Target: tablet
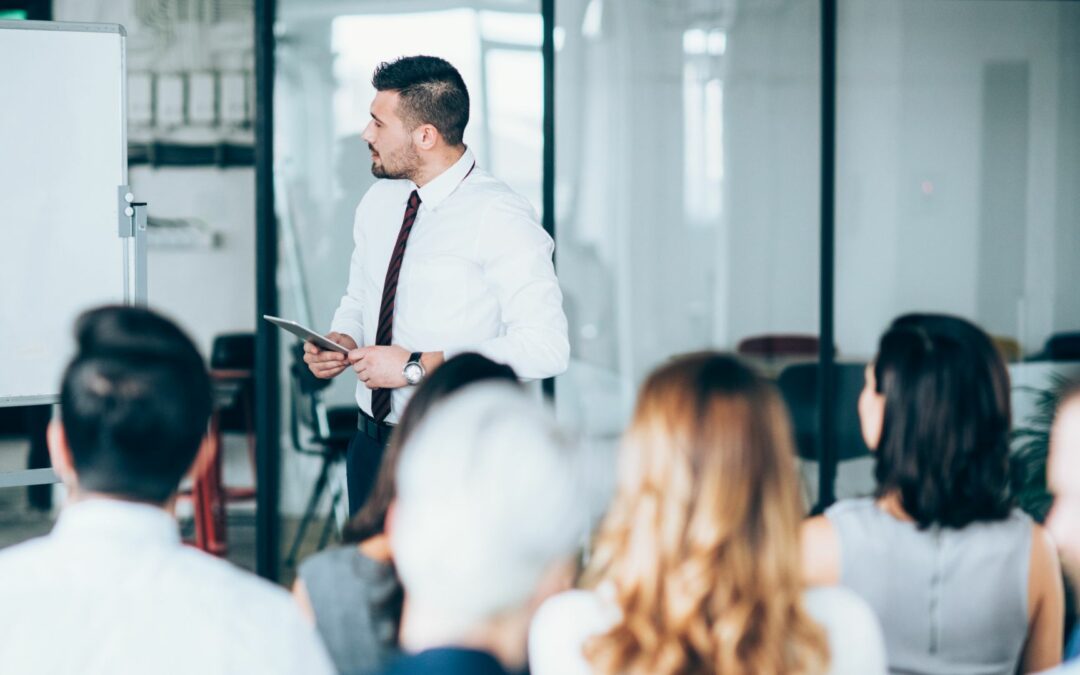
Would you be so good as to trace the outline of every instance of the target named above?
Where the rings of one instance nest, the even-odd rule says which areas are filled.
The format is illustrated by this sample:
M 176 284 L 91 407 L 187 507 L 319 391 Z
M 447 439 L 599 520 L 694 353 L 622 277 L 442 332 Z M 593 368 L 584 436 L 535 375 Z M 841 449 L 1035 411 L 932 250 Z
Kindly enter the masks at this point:
M 310 342 L 321 348 L 338 352 L 348 355 L 349 350 L 345 347 L 330 340 L 324 336 L 294 321 L 273 316 L 267 315 L 263 315 L 264 319 L 305 341 Z

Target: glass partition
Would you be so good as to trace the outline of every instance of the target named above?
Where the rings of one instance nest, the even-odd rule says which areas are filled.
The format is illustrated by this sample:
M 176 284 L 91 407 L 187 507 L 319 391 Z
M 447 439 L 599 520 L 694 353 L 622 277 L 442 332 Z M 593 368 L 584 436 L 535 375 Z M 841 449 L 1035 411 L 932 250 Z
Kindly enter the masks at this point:
M 556 382 L 556 402 L 562 420 L 580 429 L 599 456 L 609 455 L 630 414 L 639 384 L 650 370 L 674 354 L 708 348 L 742 352 L 776 377 L 787 367 L 801 366 L 811 377 L 797 377 L 788 401 L 796 403 L 804 455 L 813 458 L 816 435 L 816 386 L 810 386 L 817 360 L 820 136 L 820 47 L 818 2 L 738 3 L 715 1 L 684 3 L 560 0 L 556 1 L 556 230 L 558 269 L 570 322 L 572 363 L 569 373 Z M 816 469 L 806 466 L 808 501 L 815 498 Z
M 347 2 L 312 2 L 308 0 L 280 0 L 278 4 L 275 99 L 275 187 L 281 246 L 279 280 L 281 312 L 326 332 L 346 284 L 351 253 L 354 209 L 373 181 L 367 144 L 359 137 L 369 120 L 369 106 L 375 93 L 370 80 L 377 64 L 407 55 L 426 54 L 444 57 L 460 70 L 470 92 L 471 115 L 464 139 L 483 166 L 541 208 L 543 77 L 541 3 L 509 0 L 481 2 L 358 0 Z M 288 340 L 282 350 L 283 425 L 282 462 L 282 544 L 289 548 L 320 471 L 320 458 L 296 452 L 297 446 L 308 446 L 303 409 L 309 399 L 295 391 L 288 371 L 294 360 Z M 348 370 L 320 395 L 328 408 L 330 424 L 356 424 L 355 376 Z M 317 512 L 323 517 L 333 493 L 343 485 L 344 466 L 335 466 Z M 318 545 L 322 521 L 317 519 L 297 551 L 298 559 Z
M 1051 373 L 1080 375 L 1080 364 L 1067 362 L 1067 350 L 1053 350 L 1053 339 L 1080 330 L 1080 272 L 1076 263 L 1080 242 L 1080 84 L 1080 5 L 1068 2 L 929 0 L 843 0 L 839 5 L 836 228 L 836 334 L 841 359 L 859 365 L 872 358 L 880 335 L 895 316 L 911 311 L 947 312 L 969 318 L 992 334 L 1012 364 L 1015 424 L 1026 425 L 1035 401 L 1022 387 L 1047 388 Z M 866 488 L 871 481 L 868 464 L 859 482 Z

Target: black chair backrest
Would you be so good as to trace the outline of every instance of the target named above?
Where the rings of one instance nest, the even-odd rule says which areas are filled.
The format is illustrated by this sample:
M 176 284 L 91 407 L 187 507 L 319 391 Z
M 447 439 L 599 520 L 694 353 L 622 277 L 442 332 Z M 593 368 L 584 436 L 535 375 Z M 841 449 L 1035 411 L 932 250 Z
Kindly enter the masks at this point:
M 1080 360 L 1080 332 L 1068 332 L 1053 335 L 1047 340 L 1044 349 L 1044 353 L 1047 360 L 1056 361 L 1071 361 Z
M 213 342 L 210 359 L 210 369 L 241 370 L 253 370 L 255 363 L 255 333 L 233 333 L 216 336 Z
M 780 373 L 777 384 L 789 409 L 799 457 L 810 460 L 817 460 L 819 427 L 818 379 L 820 368 L 818 363 L 801 363 L 788 366 Z M 863 387 L 863 373 L 865 364 L 835 364 L 836 382 L 836 400 L 835 421 L 838 460 L 842 461 L 865 456 L 870 452 L 863 440 L 857 407 L 859 395 Z
M 354 404 L 338 407 L 328 407 L 323 399 L 322 392 L 331 385 L 332 380 L 317 378 L 303 360 L 303 344 L 298 342 L 290 348 L 291 359 L 290 370 L 290 434 L 294 447 L 298 450 L 309 452 L 332 448 L 343 451 L 356 432 L 357 408 Z M 307 438 L 301 437 L 306 430 Z

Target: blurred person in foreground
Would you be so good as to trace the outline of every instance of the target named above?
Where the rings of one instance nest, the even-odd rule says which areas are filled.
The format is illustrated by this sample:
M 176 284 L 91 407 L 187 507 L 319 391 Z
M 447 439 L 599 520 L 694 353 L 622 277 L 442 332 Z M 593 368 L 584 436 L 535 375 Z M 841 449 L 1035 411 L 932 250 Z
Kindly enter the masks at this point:
M 525 671 L 527 630 L 534 611 L 545 598 L 570 584 L 574 554 L 581 544 L 588 525 L 583 466 L 577 446 L 559 431 L 549 413 L 517 386 L 506 383 L 481 383 L 459 392 L 435 407 L 404 446 L 397 473 L 397 497 L 388 526 L 395 563 L 406 592 L 401 628 L 401 646 L 408 654 L 384 672 L 398 675 L 421 673 L 436 675 L 502 675 Z
M 472 352 L 453 356 L 419 386 L 392 434 L 373 491 L 364 506 L 351 519 L 343 532 L 346 545 L 317 553 L 302 563 L 292 592 L 305 614 L 315 623 L 339 671 L 347 673 L 368 673 L 382 668 L 398 655 L 398 632 L 404 593 L 393 565 L 393 557 L 385 527 L 387 514 L 396 494 L 394 483 L 401 448 L 434 405 L 460 390 L 479 382 L 494 381 L 517 384 L 514 369 Z
M 619 456 L 618 493 L 600 529 L 582 590 L 556 595 L 541 608 L 532 627 L 529 650 L 532 675 L 681 675 L 685 673 L 722 673 L 726 675 L 884 674 L 885 662 L 880 625 L 867 605 L 851 592 L 840 588 L 804 589 L 799 550 L 799 526 L 802 515 L 792 433 L 784 404 L 774 386 L 734 357 L 710 352 L 679 357 L 651 374 L 643 386 Z
M 958 317 L 936 314 L 910 314 L 897 318 L 882 336 L 875 359 L 865 370 L 865 385 L 858 402 L 863 438 L 875 454 L 875 496 L 841 501 L 804 526 L 804 551 L 808 580 L 819 584 L 839 583 L 857 592 L 873 607 L 883 624 L 891 672 L 928 675 L 1010 675 L 1043 669 L 1060 663 L 1063 627 L 1063 590 L 1059 564 L 1046 531 L 1013 505 L 1009 482 L 1010 386 L 1005 362 L 989 336 L 974 324 Z
M 179 484 L 196 459 L 211 411 L 211 384 L 205 364 L 190 339 L 176 325 L 152 311 L 130 307 L 105 307 L 82 315 L 75 328 L 77 352 L 62 376 L 60 418 L 48 427 L 51 464 L 68 490 L 68 500 L 51 534 L 0 552 L 0 670 L 12 673 L 276 673 L 324 674 L 333 670 L 319 638 L 282 589 L 181 542 L 173 511 Z

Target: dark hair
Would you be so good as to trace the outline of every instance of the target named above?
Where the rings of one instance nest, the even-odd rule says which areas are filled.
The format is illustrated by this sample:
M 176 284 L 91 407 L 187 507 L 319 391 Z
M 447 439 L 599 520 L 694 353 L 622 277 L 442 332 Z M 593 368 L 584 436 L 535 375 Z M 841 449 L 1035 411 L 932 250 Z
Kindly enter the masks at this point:
M 343 530 L 343 539 L 347 542 L 357 543 L 383 532 L 388 508 L 396 496 L 395 483 L 395 473 L 402 447 L 433 405 L 466 386 L 483 381 L 502 380 L 518 383 L 517 375 L 510 366 L 497 363 L 483 356 L 473 353 L 463 353 L 448 360 L 438 368 L 420 385 L 408 404 L 398 424 L 392 432 L 371 494 L 360 510 L 352 517 Z
M 75 326 L 77 353 L 64 372 L 61 391 L 61 418 L 80 487 L 88 491 L 99 492 L 126 499 L 160 504 L 172 497 L 185 473 L 192 466 L 205 432 L 211 409 L 211 384 L 205 364 L 191 340 L 172 322 L 149 310 L 131 307 L 104 307 L 82 314 Z
M 935 524 L 959 529 L 975 521 L 1003 519 L 1009 514 L 1012 502 L 1009 487 L 1008 457 L 1010 424 L 1009 381 L 1006 366 L 988 335 L 968 321 L 947 315 L 911 314 L 897 318 L 882 337 L 874 367 L 877 391 L 885 396 L 884 418 L 876 458 L 877 496 L 898 493 L 904 510 L 922 529 Z
M 371 81 L 377 91 L 398 91 L 400 98 L 398 113 L 411 129 L 424 123 L 434 125 L 449 146 L 459 146 L 463 141 L 463 134 L 469 120 L 469 95 L 465 84 L 459 72 L 447 60 L 430 56 L 409 56 L 378 64 Z

